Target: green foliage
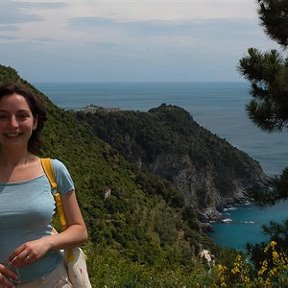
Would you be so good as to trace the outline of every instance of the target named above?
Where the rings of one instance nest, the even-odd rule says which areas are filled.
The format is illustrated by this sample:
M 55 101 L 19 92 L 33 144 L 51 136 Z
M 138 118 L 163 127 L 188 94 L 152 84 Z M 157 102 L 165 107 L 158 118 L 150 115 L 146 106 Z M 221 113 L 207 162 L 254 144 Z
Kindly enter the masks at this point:
M 188 220 L 182 219 L 183 199 L 179 193 L 173 189 L 170 182 L 153 175 L 128 162 L 112 147 L 98 138 L 84 125 L 78 122 L 74 113 L 61 109 L 53 104 L 49 99 L 34 87 L 20 78 L 12 68 L 0 66 L 0 74 L 2 81 L 16 79 L 23 82 L 42 97 L 47 106 L 49 118 L 43 131 L 42 139 L 44 144 L 42 151 L 38 156 L 57 158 L 64 162 L 70 172 L 75 183 L 78 200 L 89 232 L 89 242 L 84 248 L 90 255 L 89 259 L 97 261 L 104 258 L 96 258 L 88 251 L 96 251 L 97 247 L 101 246 L 101 252 L 105 255 L 111 251 L 117 251 L 117 257 L 113 259 L 116 265 L 126 265 L 131 268 L 131 274 L 125 272 L 124 267 L 117 271 L 117 276 L 107 276 L 110 270 L 105 265 L 101 267 L 104 279 L 99 279 L 99 268 L 97 262 L 90 262 L 88 267 L 94 287 L 104 287 L 98 282 L 105 281 L 113 287 L 118 283 L 119 287 L 133 287 L 135 282 L 143 283 L 154 276 L 152 284 L 164 281 L 151 274 L 157 270 L 153 268 L 163 257 L 168 262 L 179 266 L 179 275 L 184 276 L 192 263 L 192 259 L 198 251 L 200 241 L 207 238 L 199 229 L 195 230 L 187 224 Z M 137 271 L 142 267 L 148 267 L 143 270 L 143 274 L 138 280 Z M 167 276 L 163 269 L 163 277 Z M 167 275 L 173 270 L 166 271 Z
M 288 67 L 287 58 L 283 57 L 281 53 L 274 49 L 268 52 L 263 53 L 254 48 L 249 48 L 247 56 L 240 59 L 239 66 L 240 73 L 251 82 L 251 94 L 254 98 L 247 107 L 248 114 L 251 120 L 262 129 L 270 132 L 287 128 L 288 118 Z M 287 48 L 288 40 L 288 33 L 287 29 L 288 19 L 288 1 L 272 0 L 258 0 L 258 14 L 262 25 L 266 34 L 283 46 L 284 50 Z
M 240 59 L 239 72 L 251 82 L 251 94 L 253 98 L 247 106 L 248 115 L 255 124 L 263 130 L 270 132 L 277 131 L 281 131 L 288 128 L 288 64 L 287 59 L 282 55 L 284 51 L 279 52 L 275 50 L 263 53 L 254 48 L 249 48 L 247 56 Z M 264 28 L 265 33 L 282 45 L 286 51 L 288 40 L 287 28 L 288 18 L 288 1 L 258 0 L 259 9 L 258 10 L 259 17 Z M 256 201 L 260 205 L 266 205 L 273 204 L 278 200 L 287 199 L 288 175 L 287 169 L 284 169 L 282 175 L 271 180 L 271 187 L 265 194 L 256 187 L 252 190 L 250 194 Z
M 216 265 L 216 282 L 218 282 L 218 287 L 227 287 L 260 288 L 281 288 L 288 287 L 288 261 L 287 254 L 283 251 L 279 251 L 277 241 L 272 241 L 265 246 L 260 251 L 264 256 L 263 258 L 256 267 L 251 264 L 243 254 L 235 255 L 234 261 L 232 261 L 227 265 L 220 263 Z
M 287 251 L 286 247 L 288 246 L 288 220 L 278 223 L 271 221 L 269 225 L 263 225 L 263 231 L 266 236 L 267 234 L 268 241 L 255 244 L 247 244 L 247 248 L 252 261 L 257 269 L 260 269 L 261 264 L 265 259 L 267 262 L 267 267 L 272 269 L 273 267 L 272 254 L 268 251 L 265 250 L 265 248 L 269 243 L 273 241 L 277 243 L 277 247 L 275 248 L 278 253 L 282 253 L 286 257 L 288 257 Z M 269 252 L 270 257 L 267 257 L 267 252 Z
M 83 111 L 77 112 L 76 116 L 79 122 L 84 124 L 96 135 L 104 141 L 111 144 L 117 151 L 127 159 L 136 163 L 139 167 L 147 169 L 172 183 L 178 168 L 172 165 L 164 170 L 151 169 L 158 160 L 162 158 L 180 159 L 187 156 L 191 158 L 191 162 L 195 163 L 198 170 L 213 171 L 213 180 L 217 190 L 221 192 L 221 195 L 233 195 L 235 179 L 239 175 L 246 180 L 251 178 L 251 170 L 259 169 L 259 165 L 246 154 L 233 147 L 225 140 L 218 137 L 197 124 L 189 113 L 180 107 L 163 104 L 160 107 L 151 109 L 147 112 L 133 111 L 117 111 L 117 112 L 101 109 L 93 113 Z M 183 206 L 184 197 L 174 189 L 168 188 L 170 184 L 161 181 L 161 185 L 155 176 L 146 175 L 144 176 L 141 171 L 137 176 L 136 180 L 147 193 L 147 189 L 154 194 L 160 195 L 171 205 L 175 207 L 179 207 Z M 210 200 L 205 198 L 208 191 L 200 190 L 197 193 L 200 199 L 199 206 L 205 208 Z M 142 183 L 144 178 L 145 185 Z
M 248 50 L 248 55 L 240 60 L 239 70 L 242 75 L 251 82 L 251 94 L 253 98 L 247 106 L 248 117 L 259 127 L 263 130 L 270 132 L 277 131 L 282 131 L 288 128 L 288 65 L 287 58 L 282 56 L 282 52 L 287 49 L 288 39 L 288 32 L 287 28 L 288 20 L 288 1 L 272 0 L 258 0 L 259 9 L 258 14 L 262 25 L 266 34 L 279 43 L 284 49 L 280 52 L 273 50 L 263 53 L 253 47 Z M 259 270 L 258 275 L 266 279 L 265 287 L 287 287 L 287 253 L 286 253 L 288 241 L 287 234 L 288 222 L 286 221 L 281 224 L 271 222 L 269 226 L 263 226 L 264 233 L 270 238 L 271 243 L 278 243 L 271 248 L 266 242 L 259 243 L 254 245 L 248 244 L 248 250 L 255 267 Z M 256 202 L 259 206 L 272 205 L 281 200 L 286 200 L 288 196 L 288 168 L 286 168 L 281 175 L 271 179 L 271 187 L 264 193 L 262 187 L 255 187 L 251 190 L 250 195 Z M 267 244 L 271 249 L 266 250 Z M 283 275 L 286 280 L 283 282 Z
M 287 192 L 288 182 L 288 168 L 285 168 L 280 176 L 275 176 L 270 178 L 270 184 L 268 188 L 264 188 L 261 186 L 255 186 L 250 189 L 247 194 L 247 196 L 251 198 L 252 202 L 254 200 L 257 204 L 259 207 L 271 206 L 278 202 L 282 200 L 287 200 L 288 196 Z
M 273 0 L 258 0 L 259 9 L 258 10 L 259 18 L 264 29 L 267 35 L 277 42 L 285 48 L 287 47 L 288 43 L 288 29 L 287 31 L 288 23 L 288 4 L 286 0 L 277 1 Z
M 254 48 L 250 48 L 248 51 L 248 55 L 240 60 L 239 72 L 251 82 L 251 94 L 253 98 L 247 106 L 246 108 L 250 119 L 259 127 L 264 130 L 270 132 L 280 130 L 287 128 L 288 118 L 288 86 L 287 82 L 288 76 L 288 69 L 287 60 L 284 60 L 280 53 L 275 50 L 263 53 Z
M 165 148 L 167 153 L 188 153 L 200 165 L 216 165 L 218 172 L 214 175 L 219 177 L 219 185 L 225 186 L 226 181 L 230 181 L 225 172 L 225 165 L 230 168 L 229 176 L 235 173 L 234 157 L 242 160 L 243 166 L 238 165 L 237 169 L 249 170 L 250 158 L 243 153 L 239 153 L 224 140 L 219 142 L 210 132 L 200 127 L 185 110 L 176 107 L 163 105 L 146 113 L 134 112 L 105 113 L 97 119 L 100 132 L 119 145 L 112 148 L 106 141 L 100 140 L 90 128 L 91 123 L 95 123 L 94 115 L 77 115 L 78 120 L 82 118 L 81 124 L 76 118 L 75 113 L 63 110 L 56 106 L 44 95 L 34 87 L 19 77 L 14 69 L 0 65 L 0 81 L 9 79 L 20 80 L 41 96 L 47 105 L 49 119 L 43 133 L 44 146 L 39 156 L 58 158 L 65 163 L 71 174 L 76 186 L 78 200 L 89 231 L 89 241 L 84 248 L 88 256 L 88 267 L 93 287 L 218 287 L 219 280 L 216 271 L 201 263 L 196 256 L 202 247 L 208 248 L 221 257 L 221 250 L 201 231 L 196 211 L 185 206 L 183 195 L 173 187 L 169 179 L 164 180 L 143 168 Z M 123 155 L 127 156 L 133 162 L 127 162 Z M 221 156 L 223 151 L 227 151 L 225 159 Z M 225 164 L 218 163 L 219 159 L 225 160 Z M 143 161 L 142 165 L 134 159 Z M 126 133 L 115 133 L 119 130 Z
M 2 65 L 0 65 L 0 72 L 1 70 L 0 77 L 0 83 L 1 83 L 8 80 L 15 81 L 21 80 L 16 70 L 11 67 L 7 67 Z
M 212 274 L 207 273 L 206 266 L 199 263 L 194 263 L 189 266 L 184 266 L 177 264 L 170 263 L 167 258 L 167 255 L 163 254 L 153 266 L 136 262 L 131 262 L 129 259 L 121 257 L 118 251 L 110 249 L 109 250 L 94 246 L 93 251 L 90 251 L 94 258 L 89 258 L 89 266 L 93 267 L 91 270 L 92 280 L 94 284 L 94 287 L 105 287 L 110 288 L 114 287 L 125 288 L 131 287 L 132 288 L 148 288 L 161 287 L 165 288 L 184 287 L 197 287 L 202 288 L 207 287 L 218 287 L 213 284 L 215 280 Z

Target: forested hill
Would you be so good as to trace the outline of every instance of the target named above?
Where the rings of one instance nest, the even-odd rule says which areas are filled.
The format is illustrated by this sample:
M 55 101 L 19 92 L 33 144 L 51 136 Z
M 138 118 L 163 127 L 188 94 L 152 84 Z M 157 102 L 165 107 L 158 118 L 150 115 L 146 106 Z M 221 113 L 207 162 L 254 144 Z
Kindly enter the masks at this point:
M 198 125 L 191 120 L 191 116 L 177 107 L 164 106 L 146 113 L 126 112 L 87 115 L 82 115 L 82 121 L 77 120 L 75 112 L 63 110 L 52 103 L 45 95 L 19 76 L 13 68 L 0 65 L 0 82 L 11 80 L 21 81 L 41 96 L 47 105 L 49 118 L 43 132 L 44 147 L 40 156 L 58 158 L 66 164 L 75 182 L 79 201 L 89 232 L 89 243 L 84 247 L 88 255 L 88 265 L 93 287 L 170 287 L 196 287 L 194 282 L 212 283 L 215 279 L 206 273 L 205 267 L 197 263 L 197 255 L 201 248 L 208 248 L 217 256 L 222 253 L 203 232 L 198 217 L 199 208 L 206 209 L 215 199 L 211 197 L 211 191 L 223 191 L 230 197 L 228 185 L 242 187 L 240 183 L 258 181 L 262 172 L 259 166 L 244 153 L 234 154 L 235 148 L 231 147 L 224 141 L 220 142 L 206 130 L 198 129 Z M 181 185 L 192 186 L 203 182 L 196 192 L 198 201 L 191 201 Z M 107 137 L 101 135 L 101 139 L 96 135 L 97 125 Z M 211 180 L 216 187 L 203 183 Z M 198 134 L 202 134 L 200 142 L 196 141 Z M 190 176 L 189 182 L 180 182 Z M 208 186 L 213 190 L 207 191 Z M 235 182 L 228 182 L 235 178 Z M 229 176 L 227 182 L 226 172 Z
M 94 107 L 93 112 L 88 108 L 76 113 L 79 121 L 86 124 L 94 134 L 106 142 L 110 143 L 123 156 L 130 161 L 134 161 L 139 167 L 144 168 L 157 175 L 172 182 L 175 188 L 181 191 L 185 201 L 185 205 L 193 208 L 211 219 L 219 217 L 219 210 L 227 205 L 244 200 L 243 194 L 254 185 L 260 185 L 265 177 L 259 164 L 245 153 L 230 145 L 227 141 L 216 136 L 196 123 L 188 112 L 177 106 L 163 104 L 147 112 L 133 111 L 119 111 Z
M 60 159 L 66 164 L 75 182 L 79 201 L 89 230 L 90 242 L 86 249 L 91 253 L 102 247 L 108 256 L 103 261 L 111 261 L 111 257 L 116 253 L 115 261 L 130 261 L 125 266 L 135 263 L 149 264 L 162 263 L 161 266 L 171 263 L 178 265 L 189 265 L 199 250 L 200 244 L 204 247 L 211 246 L 212 242 L 202 233 L 195 213 L 184 206 L 184 198 L 180 192 L 172 187 L 170 182 L 140 169 L 135 165 L 128 162 L 111 146 L 98 138 L 84 125 L 77 121 L 75 114 L 61 109 L 55 105 L 42 93 L 19 76 L 13 68 L 0 65 L 0 82 L 13 79 L 21 81 L 41 96 L 47 104 L 49 119 L 46 124 L 42 138 L 45 145 L 40 156 L 47 156 Z M 89 270 L 96 287 L 104 287 L 99 284 L 103 280 L 110 281 L 112 276 L 98 278 L 100 271 L 98 266 L 93 263 L 101 260 L 97 258 L 90 256 Z

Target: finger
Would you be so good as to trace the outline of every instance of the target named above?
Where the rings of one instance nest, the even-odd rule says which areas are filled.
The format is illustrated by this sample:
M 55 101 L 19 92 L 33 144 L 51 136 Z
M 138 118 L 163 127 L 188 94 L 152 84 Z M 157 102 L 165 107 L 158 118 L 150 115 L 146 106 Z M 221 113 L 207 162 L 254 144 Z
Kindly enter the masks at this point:
M 35 258 L 34 254 L 27 254 L 27 251 L 26 253 L 22 253 L 18 256 L 14 257 L 14 258 L 10 263 L 15 267 L 24 267 L 34 262 Z M 25 255 L 27 256 L 22 256 Z
M 26 261 L 30 261 L 32 257 L 28 254 L 25 258 Z
M 29 254 L 24 258 L 24 262 L 29 263 L 31 263 L 33 260 L 33 256 L 30 254 Z
M 0 282 L 1 284 L 2 282 L 1 287 L 3 286 L 4 287 L 11 288 L 15 287 L 13 283 L 8 280 L 1 272 L 0 274 Z M 18 277 L 17 280 L 15 278 L 15 282 L 18 281 Z M 11 280 L 13 279 L 12 277 Z
M 18 260 L 20 258 L 21 260 L 21 257 L 20 257 L 23 252 L 25 252 L 25 248 L 23 244 L 22 246 L 19 247 L 15 250 L 14 251 L 9 257 L 9 262 L 12 263 L 14 261 Z M 27 251 L 25 255 L 22 256 L 24 257 L 28 254 Z
M 6 278 L 7 277 L 8 277 L 14 280 L 18 280 L 18 274 L 17 276 L 18 271 L 16 267 L 14 267 L 10 262 L 7 267 L 5 267 L 2 274 L 4 274 Z
M 18 267 L 19 263 L 23 262 L 22 261 L 19 257 L 20 256 L 15 256 L 11 261 L 10 259 L 9 265 L 13 267 Z

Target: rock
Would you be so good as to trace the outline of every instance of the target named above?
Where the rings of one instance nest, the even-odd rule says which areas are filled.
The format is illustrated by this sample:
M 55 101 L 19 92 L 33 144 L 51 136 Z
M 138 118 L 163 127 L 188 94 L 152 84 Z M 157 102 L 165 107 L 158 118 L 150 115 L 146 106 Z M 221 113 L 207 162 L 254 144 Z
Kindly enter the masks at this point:
M 200 227 L 203 232 L 207 233 L 214 232 L 214 230 L 213 226 L 209 223 L 200 223 Z

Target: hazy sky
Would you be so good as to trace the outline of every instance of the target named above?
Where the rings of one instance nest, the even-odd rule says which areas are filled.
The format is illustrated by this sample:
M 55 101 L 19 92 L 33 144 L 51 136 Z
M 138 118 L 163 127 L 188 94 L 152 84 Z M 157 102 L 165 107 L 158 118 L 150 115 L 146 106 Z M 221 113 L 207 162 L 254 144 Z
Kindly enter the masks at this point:
M 118 0 L 48 1 L 11 1 L 1 0 L 0 5 L 0 64 L 10 66 L 16 69 L 22 77 L 30 82 L 55 82 L 158 81 L 234 81 L 243 80 L 236 69 L 239 59 L 245 55 L 249 46 L 265 50 L 277 47 L 273 41 L 268 39 L 259 23 L 256 11 L 256 0 L 232 0 L 228 1 L 218 0 L 189 0 L 183 1 L 173 0 L 132 0 L 122 1 Z

